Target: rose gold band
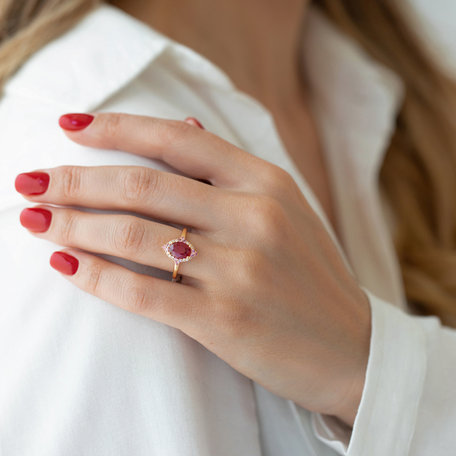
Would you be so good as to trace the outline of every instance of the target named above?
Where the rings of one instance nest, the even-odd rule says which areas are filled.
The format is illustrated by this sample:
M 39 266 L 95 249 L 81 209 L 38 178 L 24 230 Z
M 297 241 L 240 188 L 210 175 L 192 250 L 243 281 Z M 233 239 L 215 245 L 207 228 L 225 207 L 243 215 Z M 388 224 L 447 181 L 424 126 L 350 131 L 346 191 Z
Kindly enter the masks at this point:
M 180 263 L 176 262 L 174 264 L 172 279 L 172 282 L 180 282 L 182 278 L 182 276 L 177 277 L 179 267 Z M 183 228 L 182 232 L 180 237 L 184 239 L 186 238 L 187 230 L 187 228 Z
M 196 250 L 190 242 L 186 240 L 187 228 L 183 228 L 182 232 L 179 238 L 173 239 L 162 246 L 167 256 L 174 261 L 174 266 L 172 276 L 172 282 L 179 282 L 182 280 L 182 276 L 178 275 L 178 271 L 180 263 L 188 261 L 192 259 L 197 254 Z

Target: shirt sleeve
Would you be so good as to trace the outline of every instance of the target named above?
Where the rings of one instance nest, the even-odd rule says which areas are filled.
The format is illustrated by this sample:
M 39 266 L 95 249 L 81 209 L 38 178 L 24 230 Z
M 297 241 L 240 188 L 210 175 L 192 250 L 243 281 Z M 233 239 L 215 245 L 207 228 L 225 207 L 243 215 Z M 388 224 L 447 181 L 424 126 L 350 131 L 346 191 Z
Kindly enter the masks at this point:
M 372 312 L 372 328 L 370 350 L 363 393 L 352 429 L 334 417 L 312 412 L 311 417 L 312 430 L 317 438 L 340 454 L 350 456 L 404 456 L 447 455 L 452 453 L 456 447 L 456 330 L 442 326 L 439 318 L 410 315 L 378 297 L 362 286 L 368 297 Z

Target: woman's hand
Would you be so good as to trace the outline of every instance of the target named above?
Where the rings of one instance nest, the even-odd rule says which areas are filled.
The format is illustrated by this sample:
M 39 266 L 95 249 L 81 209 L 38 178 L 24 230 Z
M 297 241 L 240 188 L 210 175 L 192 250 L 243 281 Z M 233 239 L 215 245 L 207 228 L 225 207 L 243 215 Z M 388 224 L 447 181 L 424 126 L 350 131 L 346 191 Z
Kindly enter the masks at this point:
M 86 129 L 66 132 L 70 139 L 80 144 L 98 148 L 115 149 L 162 160 L 190 177 L 160 171 L 147 167 L 125 166 L 88 167 L 66 166 L 43 170 L 49 177 L 20 175 L 15 186 L 29 200 L 40 204 L 41 211 L 25 209 L 21 215 L 21 222 L 38 237 L 69 247 L 63 251 L 72 257 L 58 255 L 53 259 L 67 264 L 65 277 L 80 288 L 127 310 L 178 328 L 213 352 L 237 370 L 274 393 L 313 411 L 334 415 L 352 426 L 361 397 L 369 350 L 370 330 L 370 310 L 367 297 L 345 266 L 331 238 L 290 175 L 279 167 L 245 152 L 207 131 L 185 122 L 118 114 L 98 114 Z M 172 272 L 173 262 L 163 253 L 162 244 L 181 235 L 180 229 L 131 215 L 97 214 L 50 206 L 45 203 L 111 210 L 126 210 L 190 228 L 187 238 L 199 252 L 195 258 L 180 265 L 181 284 L 136 273 L 91 254 L 86 251 L 113 255 Z M 195 179 L 204 179 L 213 184 L 209 185 Z

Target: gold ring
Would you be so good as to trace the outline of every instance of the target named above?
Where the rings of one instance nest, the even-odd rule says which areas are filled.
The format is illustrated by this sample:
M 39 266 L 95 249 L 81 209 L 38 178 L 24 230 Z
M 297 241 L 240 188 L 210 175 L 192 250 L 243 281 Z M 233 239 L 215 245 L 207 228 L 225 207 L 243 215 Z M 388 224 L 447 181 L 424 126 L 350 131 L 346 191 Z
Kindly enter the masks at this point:
M 197 251 L 190 242 L 186 240 L 187 228 L 183 228 L 182 232 L 180 237 L 169 241 L 165 244 L 162 247 L 169 258 L 173 260 L 174 266 L 172 278 L 172 282 L 180 282 L 182 278 L 181 276 L 177 277 L 177 275 L 180 263 L 185 262 L 190 260 L 197 255 Z

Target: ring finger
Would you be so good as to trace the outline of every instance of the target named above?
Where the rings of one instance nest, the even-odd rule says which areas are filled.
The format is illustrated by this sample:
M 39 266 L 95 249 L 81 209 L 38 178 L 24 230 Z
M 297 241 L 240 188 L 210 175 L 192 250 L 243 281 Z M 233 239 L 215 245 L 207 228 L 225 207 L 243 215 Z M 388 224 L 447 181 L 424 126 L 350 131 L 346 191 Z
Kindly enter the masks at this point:
M 180 237 L 182 231 L 176 228 L 130 215 L 106 214 L 93 214 L 72 209 L 43 206 L 23 209 L 20 218 L 21 224 L 38 237 L 48 240 L 60 245 L 123 258 L 142 264 L 165 270 L 173 270 L 173 262 L 165 253 L 162 246 L 169 241 Z M 206 281 L 217 272 L 217 264 L 213 260 L 209 265 L 207 258 L 215 259 L 224 257 L 224 247 L 216 244 L 208 238 L 192 231 L 186 238 L 196 249 L 197 255 L 189 261 L 180 264 L 179 272 L 196 279 Z

